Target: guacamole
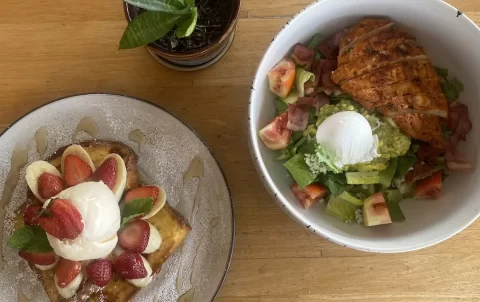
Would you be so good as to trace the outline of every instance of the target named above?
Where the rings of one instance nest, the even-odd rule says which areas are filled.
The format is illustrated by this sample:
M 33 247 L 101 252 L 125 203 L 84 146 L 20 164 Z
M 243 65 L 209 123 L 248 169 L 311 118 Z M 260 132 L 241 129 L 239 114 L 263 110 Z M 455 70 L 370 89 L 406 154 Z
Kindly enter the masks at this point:
M 388 160 L 392 158 L 396 158 L 405 154 L 410 149 L 411 139 L 398 128 L 390 122 L 386 121 L 381 115 L 367 110 L 361 106 L 347 99 L 343 99 L 337 104 L 326 105 L 321 108 L 317 115 L 318 118 L 316 124 L 317 127 L 333 114 L 344 111 L 355 111 L 363 115 L 368 121 L 373 130 L 373 134 L 377 135 L 378 139 L 378 149 L 377 151 L 380 157 L 368 163 L 361 163 L 353 165 L 347 167 L 348 170 L 365 171 L 380 171 L 385 169 L 388 165 Z

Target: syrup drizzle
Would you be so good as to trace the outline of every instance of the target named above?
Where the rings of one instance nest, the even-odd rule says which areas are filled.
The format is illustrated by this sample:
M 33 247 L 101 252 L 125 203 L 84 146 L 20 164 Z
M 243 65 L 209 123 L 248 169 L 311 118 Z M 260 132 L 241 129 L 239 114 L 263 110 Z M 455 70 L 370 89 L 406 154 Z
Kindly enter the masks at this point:
M 77 134 L 82 131 L 88 134 L 94 139 L 96 138 L 98 132 L 98 128 L 96 122 L 90 117 L 86 116 L 82 118 L 77 126 L 75 131 L 74 131 L 72 139 L 75 141 Z
M 130 141 L 132 141 L 138 144 L 138 149 L 139 153 L 142 153 L 146 140 L 145 134 L 140 130 L 138 129 L 131 131 L 128 137 Z
M 28 160 L 28 154 L 26 150 L 18 147 L 13 150 L 11 160 L 11 167 L 9 173 L 7 177 L 4 185 L 4 189 L 0 201 L 0 221 L 4 222 L 6 214 L 6 209 L 11 201 L 13 193 L 16 187 L 20 177 L 20 170 L 27 164 Z M 3 251 L 0 248 L 0 269 L 1 271 L 4 267 Z M 0 242 L 3 242 L 4 223 L 0 223 Z
M 35 142 L 36 140 L 36 145 L 37 151 L 41 159 L 42 158 L 43 158 L 47 148 L 48 136 L 47 128 L 45 126 L 41 126 L 36 132 L 34 136 Z
M 198 210 L 197 198 L 202 184 L 202 180 L 204 175 L 204 164 L 202 159 L 197 155 L 191 162 L 189 167 L 183 178 L 183 185 L 186 186 L 192 179 L 197 178 L 199 179 L 197 190 L 191 212 L 188 220 L 193 223 L 196 214 Z M 198 262 L 197 259 L 198 251 L 202 245 L 205 235 L 204 233 L 202 237 L 199 242 L 193 264 L 193 268 L 189 278 L 192 287 L 186 292 L 182 295 L 180 295 L 183 282 L 183 273 L 181 264 L 178 270 L 176 282 L 176 290 L 179 295 L 178 302 L 189 302 L 193 301 L 195 292 L 194 283 L 194 272 Z M 184 244 L 180 256 L 180 265 L 182 262 L 185 249 L 185 245 Z

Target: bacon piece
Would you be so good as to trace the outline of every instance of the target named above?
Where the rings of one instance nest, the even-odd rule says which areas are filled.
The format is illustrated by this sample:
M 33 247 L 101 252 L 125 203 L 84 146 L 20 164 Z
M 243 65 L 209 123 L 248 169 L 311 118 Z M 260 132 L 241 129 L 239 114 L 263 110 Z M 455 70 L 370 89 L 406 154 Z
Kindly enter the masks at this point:
M 438 164 L 437 159 L 437 157 L 441 156 L 444 150 L 436 148 L 427 143 L 422 143 L 416 154 L 418 161 L 422 162 L 426 162 L 431 165 L 435 165 Z
M 292 105 L 288 105 L 288 118 L 287 129 L 296 132 L 305 130 L 308 123 L 309 116 L 308 107 L 304 105 L 302 106 Z
M 316 98 L 315 101 L 315 105 L 314 103 L 317 112 L 324 106 L 329 104 L 330 102 L 330 100 L 328 96 L 324 93 L 319 93 Z
M 453 131 L 451 138 L 451 142 L 455 145 L 461 140 L 466 141 L 466 136 L 472 129 L 472 124 L 469 115 L 468 107 L 466 105 L 456 102 L 449 109 L 447 124 L 447 127 Z
M 307 110 L 315 105 L 316 98 L 314 97 L 299 97 L 296 102 L 295 104 L 296 106 L 301 108 L 302 109 Z
M 336 89 L 337 85 L 333 82 L 332 77 L 332 72 L 337 69 L 337 60 L 323 59 L 316 64 L 315 69 L 315 78 L 319 86 L 323 86 L 325 90 L 326 89 L 332 91 Z
M 430 176 L 434 173 L 434 166 L 427 164 L 417 160 L 413 168 L 413 170 L 408 171 L 408 172 L 405 177 L 405 180 L 408 185 L 410 185 L 415 182 Z
M 452 171 L 460 171 L 469 170 L 473 168 L 473 165 L 467 161 L 464 157 L 456 148 L 454 143 L 450 141 L 445 141 L 445 159 L 447 168 Z
M 344 31 L 340 31 L 334 35 L 324 40 L 319 44 L 317 48 L 323 56 L 327 58 L 328 59 L 337 59 L 337 57 L 339 53 L 339 45 L 341 40 L 345 34 L 345 32 Z
M 310 70 L 313 61 L 315 56 L 315 52 L 314 49 L 311 49 L 302 44 L 298 43 L 299 44 L 296 44 L 293 52 L 291 56 L 292 60 L 298 65 L 303 67 L 308 70 Z

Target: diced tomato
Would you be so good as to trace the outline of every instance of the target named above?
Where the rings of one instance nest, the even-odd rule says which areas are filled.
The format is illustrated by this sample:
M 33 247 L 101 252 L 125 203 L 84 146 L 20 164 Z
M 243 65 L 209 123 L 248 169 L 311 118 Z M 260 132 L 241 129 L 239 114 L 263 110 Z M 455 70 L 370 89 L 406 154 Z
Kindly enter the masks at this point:
M 290 144 L 291 131 L 287 129 L 288 117 L 288 112 L 285 113 L 277 117 L 265 127 L 259 131 L 259 135 L 261 139 L 268 148 L 272 150 L 280 150 L 285 148 Z
M 290 91 L 293 85 L 295 78 L 295 65 L 292 60 L 288 58 L 285 58 L 277 64 L 273 69 L 269 71 L 268 75 L 269 87 L 271 91 L 282 98 L 286 98 Z
M 328 194 L 328 190 L 323 185 L 316 183 L 309 185 L 302 190 L 298 184 L 291 185 L 291 190 L 304 208 L 307 209 L 314 205 Z
M 431 176 L 425 179 L 418 182 L 414 191 L 414 195 L 416 198 L 429 199 L 435 199 L 439 198 L 442 192 L 442 171 L 437 171 Z

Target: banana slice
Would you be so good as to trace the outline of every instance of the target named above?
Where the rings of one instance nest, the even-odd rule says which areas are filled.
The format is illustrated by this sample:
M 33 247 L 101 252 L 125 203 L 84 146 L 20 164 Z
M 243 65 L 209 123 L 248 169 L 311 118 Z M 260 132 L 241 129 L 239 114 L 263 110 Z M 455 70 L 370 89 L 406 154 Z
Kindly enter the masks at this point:
M 93 179 L 96 180 L 102 180 L 112 191 L 117 199 L 118 203 L 123 195 L 126 184 L 127 178 L 127 172 L 124 160 L 117 154 L 110 154 L 104 158 L 102 162 L 99 166 L 94 174 Z M 111 159 L 115 159 L 115 171 L 114 169 L 115 177 L 115 183 L 111 184 L 103 179 L 108 178 L 108 175 L 104 175 L 107 173 L 111 173 L 111 169 L 102 167 L 105 162 Z
M 92 172 L 95 172 L 95 168 L 94 164 L 86 150 L 81 146 L 79 145 L 75 144 L 71 145 L 65 149 L 62 155 L 61 164 L 61 171 L 63 175 L 64 173 L 64 163 L 66 156 L 70 155 L 72 154 L 77 156 L 90 166 L 92 170 Z
M 145 215 L 142 219 L 148 219 L 152 217 L 160 211 L 164 206 L 166 202 L 166 194 L 165 190 L 162 187 L 158 186 L 154 186 L 156 187 L 160 190 L 156 199 L 153 203 L 153 205 L 152 209 L 149 214 Z
M 39 194 L 38 185 L 38 180 L 41 174 L 45 173 L 45 172 L 53 174 L 62 178 L 61 174 L 54 166 L 49 163 L 45 161 L 36 161 L 29 165 L 26 170 L 26 176 L 25 176 L 28 186 L 37 199 L 43 203 L 47 199 L 41 198 L 43 197 Z

